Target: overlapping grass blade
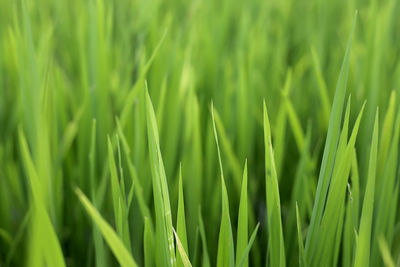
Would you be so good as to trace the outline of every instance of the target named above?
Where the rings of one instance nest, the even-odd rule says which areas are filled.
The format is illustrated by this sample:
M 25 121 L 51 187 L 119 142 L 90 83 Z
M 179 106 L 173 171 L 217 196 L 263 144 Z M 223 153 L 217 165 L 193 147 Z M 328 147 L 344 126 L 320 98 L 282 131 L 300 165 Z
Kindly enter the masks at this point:
M 177 223 L 177 235 L 175 232 L 177 243 L 179 238 L 179 244 L 176 244 L 181 246 L 181 248 L 178 247 L 178 251 L 176 256 L 177 260 L 177 266 L 179 267 L 183 266 L 187 267 L 188 266 L 186 261 L 187 260 L 182 258 L 182 254 L 184 254 L 180 251 L 183 249 L 185 253 L 184 256 L 188 257 L 188 252 L 187 235 L 186 228 L 185 209 L 183 193 L 182 176 L 182 171 L 180 166 L 179 177 L 179 191 L 178 200 Z
M 229 206 L 227 190 L 225 184 L 222 162 L 219 146 L 218 137 L 216 128 L 215 124 L 213 103 L 211 103 L 211 111 L 214 133 L 216 143 L 217 147 L 218 157 L 220 169 L 220 173 L 222 196 L 222 204 L 221 221 L 218 242 L 217 267 L 234 266 L 234 247 L 231 223 L 229 212 Z
M 175 266 L 176 262 L 175 255 L 173 231 L 171 211 L 169 197 L 167 181 L 161 154 L 159 142 L 159 137 L 157 128 L 157 124 L 154 111 L 148 91 L 146 89 L 146 114 L 149 148 L 150 160 L 152 176 L 153 191 L 156 219 L 156 239 L 157 256 L 158 254 L 156 265 L 159 266 Z
M 244 168 L 243 176 L 241 193 L 240 200 L 238 216 L 238 228 L 237 232 L 236 259 L 236 265 L 238 265 L 239 261 L 244 253 L 246 248 L 246 245 L 248 241 L 248 205 L 247 200 L 248 202 L 247 189 L 247 160 L 246 160 Z M 243 267 L 248 267 L 248 259 L 246 258 L 243 263 Z
M 269 257 L 271 266 L 278 266 L 283 267 L 286 265 L 285 254 L 280 207 L 280 201 L 278 183 L 273 151 L 272 147 L 270 126 L 266 104 L 264 100 L 263 106 L 264 122 L 264 132 L 265 154 L 265 163 L 267 207 L 267 222 L 269 239 Z
M 129 252 L 121 240 L 115 232 L 111 227 L 102 217 L 79 188 L 75 187 L 75 192 L 86 211 L 100 230 L 104 238 L 121 266 L 126 267 L 134 267 L 138 265 L 136 263 Z
M 319 175 L 316 194 L 313 211 L 307 236 L 305 250 L 307 258 L 310 260 L 313 256 L 316 244 L 318 226 L 321 220 L 330 181 L 330 176 L 334 165 L 334 161 L 339 135 L 339 131 L 347 84 L 348 73 L 349 71 L 350 53 L 355 27 L 357 16 L 357 12 L 354 17 L 352 28 L 346 50 L 336 87 L 333 103 L 330 116 L 327 136 Z
M 39 231 L 41 241 L 37 243 L 41 246 L 38 250 L 42 253 L 46 263 L 51 266 L 59 266 L 61 267 L 66 266 L 60 244 L 57 237 L 49 216 L 46 210 L 46 207 L 43 198 L 42 187 L 33 162 L 29 152 L 28 146 L 24 135 L 21 128 L 19 131 L 19 140 L 22 156 L 24 163 L 26 175 L 28 179 L 33 198 L 34 218 L 32 219 L 35 229 Z
M 369 266 L 371 236 L 373 217 L 373 212 L 375 193 L 375 183 L 377 160 L 378 140 L 379 118 L 379 114 L 377 110 L 373 132 L 371 147 L 367 184 L 364 198 L 359 232 L 355 255 L 354 267 L 365 267 Z

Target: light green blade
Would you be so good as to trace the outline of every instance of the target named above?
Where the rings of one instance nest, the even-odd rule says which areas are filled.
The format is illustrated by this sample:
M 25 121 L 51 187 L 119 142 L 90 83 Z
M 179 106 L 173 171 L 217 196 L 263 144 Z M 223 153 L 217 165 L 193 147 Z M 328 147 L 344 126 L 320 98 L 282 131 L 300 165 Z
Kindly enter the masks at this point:
M 154 110 L 152 104 L 148 91 L 146 91 L 146 115 L 148 136 L 150 160 L 152 176 L 154 202 L 156 218 L 156 230 L 157 264 L 159 266 L 175 266 L 176 264 L 172 220 L 167 181 L 161 154 L 159 142 L 159 138 Z
M 263 105 L 264 121 L 264 132 L 265 154 L 266 181 L 267 211 L 267 223 L 269 239 L 269 254 L 271 266 L 278 266 L 283 267 L 286 265 L 285 252 L 282 228 L 280 201 L 278 182 L 271 140 L 271 136 L 270 125 L 265 100 Z
M 236 258 L 236 266 L 238 266 L 239 261 L 244 253 L 245 252 L 248 240 L 248 206 L 247 201 L 248 203 L 247 188 L 247 160 L 246 160 L 244 168 L 241 193 L 240 200 L 238 216 L 238 226 L 237 235 Z M 248 257 L 246 257 L 243 264 L 243 267 L 248 267 Z
M 325 202 L 330 181 L 330 177 L 334 164 L 335 154 L 339 136 L 339 132 L 345 95 L 346 91 L 348 74 L 349 70 L 350 54 L 357 16 L 357 12 L 355 13 L 352 28 L 346 50 L 337 83 L 331 112 L 330 116 L 327 136 L 322 160 L 313 210 L 308 233 L 307 236 L 305 249 L 306 255 L 309 260 L 313 257 L 314 250 L 316 245 L 318 226 L 322 217 L 323 209 Z
M 177 223 L 177 237 L 175 238 L 179 238 L 180 242 L 180 244 L 185 253 L 185 256 L 188 257 L 188 253 L 187 234 L 186 230 L 185 209 L 183 192 L 182 177 L 182 171 L 180 166 L 179 175 L 179 191 L 178 202 Z M 187 266 L 182 257 L 181 249 L 178 246 L 177 256 L 176 254 L 177 261 L 177 265 L 178 267 L 183 266 L 187 267 Z
M 41 242 L 35 243 L 41 245 L 40 250 L 47 264 L 51 266 L 57 266 L 64 267 L 65 263 L 61 247 L 50 219 L 45 207 L 43 198 L 42 187 L 33 162 L 29 152 L 28 146 L 24 135 L 21 129 L 19 129 L 19 140 L 22 157 L 24 163 L 26 175 L 28 178 L 33 198 L 33 205 L 35 214 L 33 219 L 34 229 L 38 230 L 41 235 L 36 238 L 40 238 Z
M 364 198 L 359 232 L 355 255 L 354 267 L 368 267 L 369 265 L 370 251 L 371 233 L 373 218 L 374 197 L 375 193 L 375 183 L 377 160 L 378 140 L 379 118 L 379 114 L 377 109 L 375 120 L 372 139 L 368 173 L 367 184 Z
M 211 111 L 214 133 L 217 148 L 220 170 L 221 183 L 222 195 L 222 204 L 221 221 L 218 242 L 217 263 L 217 267 L 234 267 L 234 246 L 233 239 L 232 230 L 229 212 L 229 206 L 227 190 L 225 184 L 224 176 L 223 172 L 221 156 L 219 146 L 217 131 L 216 129 L 214 115 L 213 103 L 211 103 Z

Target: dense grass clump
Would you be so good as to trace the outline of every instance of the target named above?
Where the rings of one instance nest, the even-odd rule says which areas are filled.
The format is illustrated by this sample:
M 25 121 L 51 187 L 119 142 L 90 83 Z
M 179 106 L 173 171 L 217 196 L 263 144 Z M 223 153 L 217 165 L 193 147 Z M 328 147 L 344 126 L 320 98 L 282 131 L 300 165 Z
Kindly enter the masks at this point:
M 5 0 L 0 2 L 0 266 L 62 267 L 67 266 L 167 266 L 270 267 L 301 266 L 400 266 L 400 146 L 400 2 L 395 0 L 342 0 L 336 1 L 314 0 L 229 0 L 162 1 L 158 0 Z

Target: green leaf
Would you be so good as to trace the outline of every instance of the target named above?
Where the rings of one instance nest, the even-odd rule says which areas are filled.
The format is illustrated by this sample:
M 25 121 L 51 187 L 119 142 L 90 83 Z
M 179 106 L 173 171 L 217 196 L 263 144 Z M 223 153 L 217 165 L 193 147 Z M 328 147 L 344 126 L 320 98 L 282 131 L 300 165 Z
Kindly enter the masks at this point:
M 264 106 L 264 132 L 265 154 L 266 181 L 267 223 L 269 238 L 269 254 L 271 266 L 278 266 L 283 267 L 286 265 L 285 256 L 285 252 L 283 236 L 280 206 L 280 200 L 277 176 L 271 140 L 271 135 L 269 119 L 266 105 L 264 100 L 263 108 Z
M 103 236 L 119 263 L 123 267 L 133 267 L 138 266 L 134 260 L 123 243 L 115 232 L 111 227 L 102 217 L 99 213 L 82 192 L 79 188 L 75 187 L 74 189 L 76 194 L 84 207 L 86 211 L 100 230 Z
M 222 209 L 220 229 L 218 243 L 217 263 L 217 267 L 234 267 L 234 247 L 232 231 L 230 218 L 229 211 L 229 205 L 227 192 L 225 184 L 220 151 L 219 147 L 217 131 L 216 129 L 214 115 L 213 103 L 211 103 L 211 111 L 214 133 L 217 149 L 220 168 L 221 185 L 222 193 Z
M 240 200 L 238 216 L 238 226 L 237 235 L 236 262 L 236 266 L 238 266 L 239 261 L 244 253 L 247 245 L 248 239 L 248 206 L 247 201 L 248 203 L 247 188 L 247 160 L 246 160 L 244 168 L 243 176 L 241 193 Z M 248 267 L 248 258 L 246 257 L 243 264 L 243 267 Z
M 308 266 L 307 263 L 304 250 L 303 239 L 301 224 L 301 222 L 298 208 L 297 201 L 296 203 L 296 210 L 297 228 L 298 239 L 299 251 L 299 265 L 300 267 L 304 267 Z
M 146 91 L 146 115 L 150 160 L 152 176 L 153 191 L 156 219 L 156 232 L 157 262 L 156 266 L 175 266 L 176 262 L 172 221 L 170 204 L 167 181 L 161 154 L 159 142 L 159 137 L 155 115 L 151 100 L 147 90 Z
M 185 249 L 182 244 L 180 240 L 178 235 L 176 233 L 174 229 L 174 234 L 177 245 L 178 251 L 180 256 L 179 258 L 181 261 L 182 266 L 186 267 L 190 267 L 192 266 L 189 260 L 186 252 Z
M 185 211 L 182 180 L 182 171 L 180 166 L 179 175 L 179 192 L 178 201 L 177 222 L 177 238 L 179 238 L 180 242 L 180 244 L 185 252 L 185 256 L 188 257 L 188 252 L 187 254 L 188 249 L 187 238 L 186 228 Z M 177 259 L 177 266 L 187 266 L 182 257 L 181 248 L 180 250 L 178 246 L 178 252 L 176 257 Z
M 339 137 L 339 131 L 347 84 L 350 58 L 350 53 L 357 17 L 357 12 L 355 13 L 352 28 L 341 68 L 337 83 L 332 107 L 330 116 L 327 136 L 319 175 L 315 200 L 308 232 L 307 236 L 305 249 L 306 255 L 309 260 L 313 257 L 317 239 L 317 229 L 322 217 L 324 206 L 331 177 L 331 173 L 334 165 L 336 149 Z
M 145 217 L 144 220 L 144 241 L 143 239 L 144 245 L 143 244 L 144 250 L 144 260 L 145 266 L 149 266 L 150 267 L 155 266 L 154 257 L 155 259 L 154 248 L 154 236 L 152 226 L 148 217 Z
M 243 267 L 247 259 L 251 248 L 255 240 L 259 227 L 259 223 L 258 222 L 252 234 L 243 254 L 240 261 L 239 262 L 238 267 Z
M 375 182 L 376 174 L 378 142 L 379 116 L 378 110 L 377 109 L 375 120 L 372 139 L 370 155 L 368 173 L 367 183 L 364 198 L 359 232 L 357 245 L 356 247 L 354 267 L 368 267 L 369 265 L 370 252 L 371 234 L 373 218 L 373 213 L 375 189 Z
M 64 267 L 65 263 L 62 251 L 55 231 L 52 224 L 44 203 L 41 182 L 37 174 L 34 164 L 30 155 L 27 143 L 24 135 L 21 129 L 19 129 L 19 142 L 26 174 L 33 197 L 34 216 L 32 223 L 40 236 L 36 237 L 41 239 L 36 244 L 41 245 L 40 250 L 44 257 L 46 262 L 49 266 L 57 266 Z

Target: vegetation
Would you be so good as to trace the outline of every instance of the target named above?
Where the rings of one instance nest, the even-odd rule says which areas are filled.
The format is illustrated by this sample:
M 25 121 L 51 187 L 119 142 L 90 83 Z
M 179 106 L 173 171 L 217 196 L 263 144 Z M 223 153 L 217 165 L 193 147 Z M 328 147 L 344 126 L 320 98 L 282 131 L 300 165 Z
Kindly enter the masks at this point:
M 395 0 L 298 1 L 222 0 L 165 1 L 157 0 L 53 0 L 0 1 L 0 266 L 169 266 L 216 266 L 221 267 L 274 266 L 400 266 L 400 145 L 400 16 L 400 2 Z

